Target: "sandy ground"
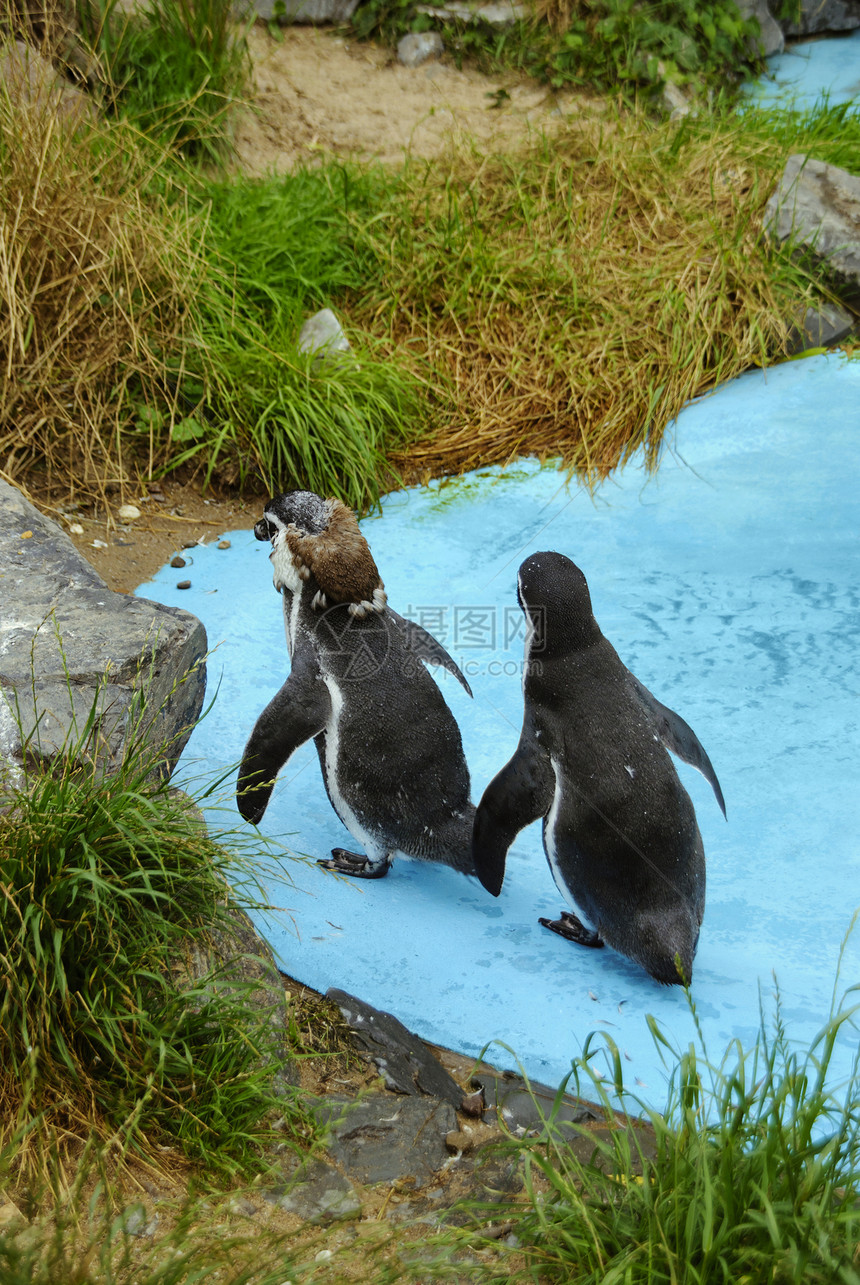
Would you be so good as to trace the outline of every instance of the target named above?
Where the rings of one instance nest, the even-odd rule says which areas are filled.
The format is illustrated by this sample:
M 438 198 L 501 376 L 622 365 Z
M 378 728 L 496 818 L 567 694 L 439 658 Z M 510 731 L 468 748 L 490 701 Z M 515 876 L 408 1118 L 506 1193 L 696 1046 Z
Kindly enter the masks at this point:
M 245 113 L 236 134 L 237 168 L 252 175 L 287 170 L 322 153 L 398 162 L 408 153 L 422 158 L 439 154 L 453 134 L 469 134 L 484 147 L 549 125 L 578 101 L 570 95 L 561 96 L 527 78 L 514 75 L 487 77 L 472 68 L 458 69 L 447 56 L 411 70 L 398 64 L 392 50 L 356 41 L 325 28 L 294 27 L 285 29 L 281 39 L 259 26 L 251 31 L 250 43 L 257 89 L 250 111 Z

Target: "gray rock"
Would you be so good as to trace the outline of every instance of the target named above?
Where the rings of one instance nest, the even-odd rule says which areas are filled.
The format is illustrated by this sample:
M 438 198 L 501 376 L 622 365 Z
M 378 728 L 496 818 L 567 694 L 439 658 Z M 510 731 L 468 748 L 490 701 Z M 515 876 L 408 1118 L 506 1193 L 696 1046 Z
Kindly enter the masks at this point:
M 135 1205 L 126 1210 L 121 1219 L 121 1225 L 124 1232 L 133 1237 L 152 1239 L 157 1229 L 160 1218 L 156 1212 L 150 1217 L 143 1205 Z
M 789 157 L 776 189 L 765 206 L 763 225 L 768 234 L 781 241 L 791 238 L 826 261 L 827 265 L 847 285 L 847 298 L 860 296 L 860 179 L 837 167 L 801 154 L 795 154 Z
M 690 114 L 692 106 L 683 91 L 674 83 L 666 80 L 661 91 L 661 97 L 663 108 L 672 120 L 679 120 Z
M 316 354 L 315 364 L 329 358 L 338 353 L 350 351 L 350 345 L 335 314 L 329 309 L 322 309 L 306 321 L 301 328 L 297 344 L 298 350 L 304 353 Z
M 0 772 L 15 774 L 25 760 L 51 759 L 74 748 L 78 757 L 112 768 L 120 761 L 128 741 L 144 735 L 164 774 L 169 776 L 200 712 L 204 698 L 206 637 L 202 624 L 189 613 L 111 591 L 56 524 L 44 516 L 13 487 L 0 480 Z M 75 747 L 93 710 L 97 713 L 87 743 Z
M 342 24 L 348 22 L 358 6 L 358 0 L 253 0 L 238 5 L 238 12 L 243 16 L 252 14 L 265 22 L 276 22 L 281 25 L 300 24 L 314 25 L 325 24 Z
M 794 37 L 828 31 L 835 32 L 852 30 L 860 26 L 860 0 L 800 0 L 800 17 L 796 20 L 782 20 L 780 24 L 785 34 L 790 37 Z
M 396 52 L 397 60 L 404 66 L 408 68 L 415 68 L 427 61 L 441 57 L 444 52 L 444 42 L 440 34 L 434 31 L 417 33 L 410 33 L 402 37 L 397 44 Z
M 788 335 L 786 349 L 788 355 L 794 355 L 811 348 L 825 347 L 837 344 L 847 337 L 854 327 L 855 320 L 852 314 L 834 304 L 820 303 L 817 307 L 807 309 L 791 328 Z
M 96 113 L 91 101 L 86 94 L 59 75 L 48 60 L 23 41 L 17 40 L 0 47 L 0 83 L 13 103 L 19 106 L 51 111 L 61 125 L 74 129 L 95 118 Z
M 766 0 L 736 0 L 738 7 L 743 18 L 747 20 L 754 16 L 759 22 L 760 36 L 752 42 L 755 46 L 753 53 L 764 58 L 783 53 L 785 46 L 785 39 L 782 29 L 771 13 Z
M 380 1072 L 388 1089 L 406 1095 L 426 1094 L 449 1103 L 456 1110 L 460 1109 L 464 1091 L 428 1049 L 424 1042 L 390 1014 L 380 1011 L 342 990 L 330 988 L 325 996 L 338 1005 L 358 1044 L 368 1053 Z
M 439 6 L 420 4 L 416 6 L 417 11 L 445 22 L 458 22 L 473 25 L 484 23 L 498 29 L 506 29 L 528 16 L 528 8 L 514 0 L 500 0 L 494 3 L 469 3 L 451 0 L 452 2 Z
M 359 1217 L 362 1211 L 361 1202 L 352 1183 L 333 1166 L 322 1160 L 310 1160 L 303 1163 L 292 1177 L 290 1182 L 263 1193 L 266 1201 L 309 1222 L 316 1224 Z
M 328 1128 L 327 1148 L 334 1159 L 351 1177 L 367 1185 L 411 1178 L 415 1188 L 419 1188 L 451 1161 L 445 1142 L 446 1135 L 456 1128 L 456 1115 L 450 1104 L 422 1097 L 405 1097 L 394 1099 L 387 1095 L 373 1094 L 356 1102 L 333 1096 L 322 1099 L 314 1109 L 315 1116 Z
M 494 1076 L 488 1075 L 482 1070 L 480 1077 L 488 1106 L 488 1116 L 496 1115 L 508 1131 L 520 1136 L 529 1130 L 541 1128 L 544 1121 L 551 1116 L 558 1125 L 579 1125 L 602 1119 L 601 1113 L 589 1102 L 564 1094 L 556 1108 L 557 1091 L 547 1086 L 532 1082 L 527 1084 L 520 1076 L 509 1073 Z

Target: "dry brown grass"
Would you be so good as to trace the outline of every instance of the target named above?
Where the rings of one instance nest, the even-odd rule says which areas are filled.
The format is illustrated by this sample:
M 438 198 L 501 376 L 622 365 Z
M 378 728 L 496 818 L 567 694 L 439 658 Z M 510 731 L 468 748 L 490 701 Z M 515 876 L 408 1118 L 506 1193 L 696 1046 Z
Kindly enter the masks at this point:
M 142 405 L 165 385 L 165 362 L 182 327 L 187 284 L 195 262 L 194 248 L 182 225 L 144 196 L 147 180 L 130 129 L 109 145 L 104 131 L 95 125 L 74 130 L 61 122 L 50 100 L 13 101 L 0 90 L 0 470 L 5 478 L 47 490 L 55 485 L 96 497 L 112 484 L 125 485 L 135 461 L 150 469 L 158 446 L 142 429 L 138 434 L 139 462 L 129 456 L 122 432 L 133 427 Z
M 686 402 L 754 365 L 768 363 L 785 346 L 786 320 L 812 288 L 799 269 L 776 263 L 760 232 L 760 215 L 777 161 L 771 144 L 745 142 L 738 127 L 655 125 L 644 118 L 596 116 L 567 123 L 552 139 L 537 138 L 520 152 L 485 156 L 463 147 L 443 166 L 412 167 L 403 206 L 375 233 L 377 253 L 387 261 L 385 291 L 360 302 L 366 317 L 388 316 L 391 346 L 433 366 L 452 408 L 439 431 L 396 461 L 413 479 L 454 473 L 527 454 L 559 459 L 586 479 L 599 480 L 641 446 L 653 465 L 664 430 Z

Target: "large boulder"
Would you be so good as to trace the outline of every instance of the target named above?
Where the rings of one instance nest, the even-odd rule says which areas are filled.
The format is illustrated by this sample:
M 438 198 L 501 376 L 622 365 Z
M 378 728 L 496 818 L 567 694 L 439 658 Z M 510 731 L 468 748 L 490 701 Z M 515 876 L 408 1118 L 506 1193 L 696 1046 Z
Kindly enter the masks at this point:
M 780 24 L 785 34 L 790 37 L 796 37 L 824 32 L 839 32 L 853 30 L 860 26 L 860 0 L 800 0 L 800 11 L 798 17 L 791 19 L 782 19 Z
M 341 24 L 348 22 L 358 6 L 359 0 L 243 0 L 237 7 L 240 14 L 252 14 L 266 23 L 276 22 L 281 25 L 300 24 L 308 25 Z
M 797 245 L 807 249 L 823 260 L 840 285 L 840 294 L 856 309 L 860 301 L 860 179 L 837 167 L 801 154 L 795 154 L 789 157 L 777 187 L 767 203 L 763 218 L 765 230 L 774 238 L 783 241 L 791 237 Z
M 738 8 L 743 18 L 748 20 L 752 17 L 756 18 L 759 24 L 759 36 L 751 42 L 754 46 L 753 53 L 765 58 L 782 53 L 785 47 L 785 39 L 781 27 L 771 13 L 767 0 L 737 0 Z
M 50 760 L 61 753 L 101 763 L 107 770 L 117 765 L 130 742 L 144 736 L 164 775 L 172 769 L 201 710 L 205 692 L 206 633 L 201 623 L 187 612 L 111 591 L 62 531 L 11 486 L 0 479 L 0 779 L 27 761 Z

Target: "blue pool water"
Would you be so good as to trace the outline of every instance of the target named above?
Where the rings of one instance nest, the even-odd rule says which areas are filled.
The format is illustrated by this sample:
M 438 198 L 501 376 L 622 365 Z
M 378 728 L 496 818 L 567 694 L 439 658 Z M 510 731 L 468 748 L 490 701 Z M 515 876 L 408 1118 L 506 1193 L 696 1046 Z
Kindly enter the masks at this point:
M 860 897 L 858 730 L 860 362 L 829 354 L 749 373 L 685 409 L 671 432 L 656 476 L 635 461 L 591 496 L 557 471 L 531 462 L 391 495 L 363 526 L 395 609 L 423 621 L 471 676 L 473 701 L 444 672 L 434 671 L 461 726 L 476 799 L 516 746 L 521 720 L 522 635 L 515 593 L 517 567 L 530 552 L 554 548 L 572 557 L 587 574 L 600 627 L 638 678 L 696 729 L 720 777 L 729 812 L 724 822 L 707 782 L 682 763 L 679 772 L 695 803 L 708 859 L 708 898 L 691 991 L 712 1060 L 736 1037 L 751 1043 L 778 977 L 783 1017 L 794 1040 L 809 1041 L 828 1015 L 840 951 Z M 509 857 L 505 886 L 498 901 L 457 873 L 399 857 L 386 880 L 357 884 L 285 859 L 283 877 L 268 879 L 270 901 L 283 909 L 257 919 L 287 972 L 320 991 L 335 984 L 390 1012 L 426 1038 L 472 1055 L 493 1039 L 506 1042 L 532 1077 L 557 1084 L 591 1031 L 603 1032 L 619 1046 L 627 1085 L 658 1109 L 665 1103 L 667 1073 L 645 1019 L 649 1013 L 681 1048 L 694 1037 L 684 993 L 660 986 L 614 952 L 579 949 L 539 927 L 537 920 L 561 910 L 535 824 L 521 834 Z M 218 772 L 237 762 L 255 719 L 289 672 L 280 607 L 265 546 L 247 532 L 228 532 L 232 548 L 200 547 L 187 574 L 165 568 L 139 593 L 195 612 L 206 625 L 211 648 L 210 693 L 220 683 L 213 710 L 195 731 L 182 759 L 185 773 Z M 308 744 L 284 768 L 261 829 L 315 858 L 350 840 L 326 799 L 315 751 Z M 843 985 L 860 980 L 860 932 L 844 945 Z M 834 1085 L 848 1073 L 855 1031 L 836 1054 Z M 497 1047 L 493 1060 L 511 1065 L 513 1055 Z M 188 574 L 193 588 L 179 592 L 175 581 Z
M 812 107 L 825 96 L 832 105 L 854 102 L 860 98 L 860 29 L 847 34 L 795 44 L 787 48 L 784 53 L 768 59 L 768 74 L 746 88 L 749 97 L 758 104 L 769 107 L 776 106 L 804 110 Z

